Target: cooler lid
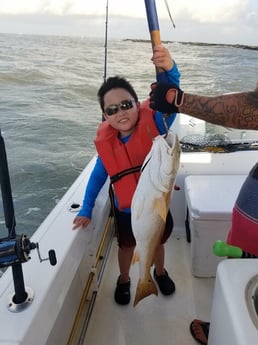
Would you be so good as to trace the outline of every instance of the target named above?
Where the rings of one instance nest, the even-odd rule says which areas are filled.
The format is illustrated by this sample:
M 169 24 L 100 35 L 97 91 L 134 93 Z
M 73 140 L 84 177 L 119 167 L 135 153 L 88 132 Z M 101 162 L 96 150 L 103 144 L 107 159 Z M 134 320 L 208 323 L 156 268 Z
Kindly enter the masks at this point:
M 203 220 L 230 220 L 231 218 L 233 208 L 241 187 L 246 178 L 246 175 L 193 175 L 185 177 L 185 193 L 187 205 L 190 214 L 193 218 Z

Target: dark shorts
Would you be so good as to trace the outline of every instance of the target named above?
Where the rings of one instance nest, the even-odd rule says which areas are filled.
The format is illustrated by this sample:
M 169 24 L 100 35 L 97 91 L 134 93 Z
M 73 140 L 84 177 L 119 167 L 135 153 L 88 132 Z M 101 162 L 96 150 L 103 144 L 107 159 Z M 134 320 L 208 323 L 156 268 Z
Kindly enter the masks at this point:
M 115 208 L 115 226 L 117 239 L 119 247 L 132 247 L 136 245 L 136 242 L 132 231 L 131 222 L 131 215 L 130 213 L 122 212 Z M 161 244 L 164 244 L 167 240 L 171 234 L 173 229 L 173 220 L 170 210 L 167 215 L 165 229 L 163 236 L 161 240 Z

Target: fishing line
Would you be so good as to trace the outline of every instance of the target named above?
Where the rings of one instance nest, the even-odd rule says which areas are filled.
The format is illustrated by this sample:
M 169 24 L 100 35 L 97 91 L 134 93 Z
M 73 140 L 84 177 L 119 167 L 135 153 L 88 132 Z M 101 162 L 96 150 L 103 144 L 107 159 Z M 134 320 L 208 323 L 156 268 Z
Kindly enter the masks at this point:
M 176 27 L 171 14 L 167 0 L 164 0 L 168 13 L 171 21 L 174 28 L 176 28 Z
M 162 114 L 162 119 L 165 129 L 165 133 L 164 137 L 166 140 L 168 133 L 169 129 L 166 121 L 166 117 L 171 115 L 169 114 Z

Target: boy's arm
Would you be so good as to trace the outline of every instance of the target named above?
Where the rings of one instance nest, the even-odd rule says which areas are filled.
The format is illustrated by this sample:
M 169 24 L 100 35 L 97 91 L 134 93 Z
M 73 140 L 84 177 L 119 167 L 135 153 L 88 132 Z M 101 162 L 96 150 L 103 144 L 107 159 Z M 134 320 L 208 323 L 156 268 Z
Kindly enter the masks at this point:
M 176 117 L 177 112 L 176 111 L 172 111 L 164 112 L 157 111 L 155 115 L 155 121 L 160 134 L 162 134 L 166 133 L 167 128 L 164 126 L 163 113 L 170 114 L 170 116 L 165 116 L 165 121 L 168 128 L 172 125 Z M 157 81 L 162 81 L 170 84 L 172 83 L 175 85 L 179 85 L 180 75 L 180 73 L 176 64 L 175 61 L 171 70 L 162 72 L 157 74 Z
M 173 67 L 170 70 L 159 73 L 156 75 L 157 82 L 169 83 L 174 84 L 178 86 L 180 85 L 180 73 L 177 66 L 176 62 L 174 61 Z
M 80 211 L 77 215 L 78 217 L 83 216 L 91 219 L 92 215 L 92 211 L 95 205 L 95 202 L 98 195 L 106 180 L 108 175 L 106 171 L 100 158 L 98 157 L 94 168 L 93 169 L 90 177 L 86 187 L 84 198 L 81 210 Z

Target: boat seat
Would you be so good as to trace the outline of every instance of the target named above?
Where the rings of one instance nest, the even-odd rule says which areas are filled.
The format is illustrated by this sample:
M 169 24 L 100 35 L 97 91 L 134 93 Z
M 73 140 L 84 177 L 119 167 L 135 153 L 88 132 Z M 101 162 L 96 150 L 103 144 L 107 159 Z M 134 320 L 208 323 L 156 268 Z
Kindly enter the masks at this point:
M 191 243 L 191 266 L 193 275 L 199 277 L 214 277 L 216 274 L 217 265 L 223 258 L 215 257 L 212 251 L 213 245 L 216 240 L 221 240 L 225 241 L 231 225 L 231 219 L 233 207 L 241 187 L 247 175 L 192 175 L 185 178 L 186 219 L 185 220 L 187 241 Z

